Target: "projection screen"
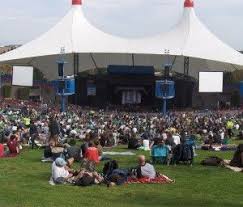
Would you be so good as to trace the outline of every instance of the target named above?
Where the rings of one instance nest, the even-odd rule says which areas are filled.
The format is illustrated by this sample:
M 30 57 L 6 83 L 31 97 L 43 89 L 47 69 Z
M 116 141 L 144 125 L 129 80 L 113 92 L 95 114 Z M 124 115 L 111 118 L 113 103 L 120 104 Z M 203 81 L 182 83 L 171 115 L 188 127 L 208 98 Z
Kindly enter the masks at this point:
M 13 66 L 12 83 L 12 85 L 19 86 L 33 86 L 33 67 L 25 66 Z
M 223 91 L 223 72 L 199 72 L 199 92 L 202 93 L 222 93 Z

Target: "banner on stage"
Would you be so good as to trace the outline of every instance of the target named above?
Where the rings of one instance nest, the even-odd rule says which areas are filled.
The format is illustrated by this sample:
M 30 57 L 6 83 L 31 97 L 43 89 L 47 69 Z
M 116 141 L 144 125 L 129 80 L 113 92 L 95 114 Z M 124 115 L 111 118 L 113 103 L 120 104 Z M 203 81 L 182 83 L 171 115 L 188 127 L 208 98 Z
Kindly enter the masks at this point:
M 94 83 L 87 83 L 87 96 L 96 96 L 96 90 L 97 92 L 96 85 Z

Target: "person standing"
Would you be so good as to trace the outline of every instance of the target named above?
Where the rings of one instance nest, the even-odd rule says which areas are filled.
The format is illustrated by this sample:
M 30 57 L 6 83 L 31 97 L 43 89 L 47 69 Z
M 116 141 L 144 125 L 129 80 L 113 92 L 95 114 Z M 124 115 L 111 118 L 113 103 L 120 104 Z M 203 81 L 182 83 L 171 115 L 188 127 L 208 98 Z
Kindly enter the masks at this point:
M 60 133 L 60 128 L 58 123 L 55 117 L 51 117 L 50 119 L 49 126 L 50 137 L 58 137 Z
M 37 127 L 34 122 L 35 121 L 31 120 L 29 134 L 30 132 L 31 146 L 33 150 L 35 148 L 33 147 L 38 147 L 35 142 L 35 141 L 38 137 L 39 136 Z

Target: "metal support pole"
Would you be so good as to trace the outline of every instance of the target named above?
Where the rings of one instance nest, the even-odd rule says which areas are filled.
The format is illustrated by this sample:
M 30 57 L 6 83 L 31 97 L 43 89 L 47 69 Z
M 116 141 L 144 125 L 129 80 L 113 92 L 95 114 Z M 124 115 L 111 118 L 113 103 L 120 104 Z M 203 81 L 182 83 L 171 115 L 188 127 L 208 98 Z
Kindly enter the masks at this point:
M 135 58 L 133 53 L 132 55 L 132 65 L 134 68 L 135 64 Z
M 190 58 L 188 57 L 184 57 L 184 75 L 189 75 L 190 63 Z
M 61 112 L 65 112 L 66 111 L 66 107 L 65 104 L 66 106 L 65 99 L 66 97 L 63 95 L 61 97 Z
M 77 77 L 79 70 L 79 57 L 78 53 L 74 53 L 73 67 L 74 71 L 74 75 L 76 84 L 77 84 Z M 77 88 L 76 86 L 76 91 L 74 95 L 74 102 L 76 106 L 78 103 L 78 99 Z
M 162 110 L 164 117 L 166 115 L 167 111 L 167 99 L 163 99 L 163 112 Z

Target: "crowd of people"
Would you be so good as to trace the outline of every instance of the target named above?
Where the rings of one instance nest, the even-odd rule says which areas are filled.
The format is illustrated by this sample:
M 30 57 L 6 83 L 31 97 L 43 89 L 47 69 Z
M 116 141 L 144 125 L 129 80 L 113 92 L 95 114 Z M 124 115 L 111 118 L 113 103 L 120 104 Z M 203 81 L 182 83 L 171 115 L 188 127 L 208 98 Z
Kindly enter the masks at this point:
M 199 144 L 212 150 L 214 146 L 226 146 L 232 137 L 239 139 L 243 139 L 243 111 L 200 111 L 172 112 L 165 117 L 157 113 L 141 112 L 128 112 L 119 110 L 119 106 L 114 109 L 92 109 L 87 107 L 69 106 L 67 112 L 60 113 L 58 107 L 51 107 L 45 104 L 33 103 L 28 101 L 6 100 L 1 103 L 0 120 L 0 157 L 14 155 L 18 155 L 24 146 L 30 146 L 32 149 L 44 147 L 44 161 L 53 161 L 52 170 L 52 177 L 56 183 L 64 182 L 58 178 L 63 176 L 65 181 L 75 182 L 76 183 L 84 177 L 89 177 L 90 181 L 97 183 L 103 182 L 105 178 L 93 170 L 88 170 L 84 167 L 77 172 L 71 169 L 73 161 L 84 161 L 93 162 L 95 166 L 102 160 L 109 160 L 103 153 L 103 147 L 112 147 L 122 144 L 127 145 L 129 149 L 151 150 L 151 158 L 153 163 L 176 164 L 180 161 L 188 161 L 192 165 L 193 158 L 196 154 L 195 149 Z M 134 173 L 138 176 L 146 176 L 147 171 L 152 177 L 156 174 L 154 168 L 145 162 L 145 157 L 140 156 L 139 161 L 141 168 Z M 241 152 L 238 164 L 243 168 L 243 159 Z M 130 173 L 129 169 L 125 177 Z

